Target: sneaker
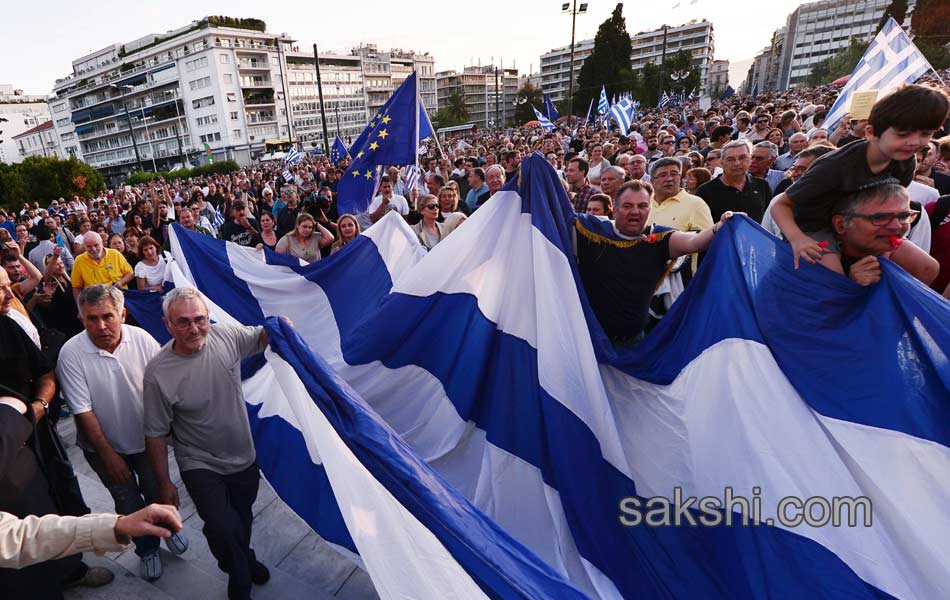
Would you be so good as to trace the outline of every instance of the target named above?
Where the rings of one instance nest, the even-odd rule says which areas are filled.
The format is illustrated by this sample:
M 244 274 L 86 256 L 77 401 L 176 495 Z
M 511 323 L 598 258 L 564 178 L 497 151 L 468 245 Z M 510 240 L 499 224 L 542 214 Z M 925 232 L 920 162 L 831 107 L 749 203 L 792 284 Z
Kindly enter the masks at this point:
M 170 552 L 176 555 L 181 555 L 189 548 L 189 540 L 183 531 L 179 531 L 164 539 L 166 546 Z
M 266 566 L 260 562 L 255 560 L 254 564 L 251 567 L 251 579 L 253 584 L 258 585 L 262 585 L 268 582 L 270 578 L 270 573 Z
M 140 572 L 140 576 L 147 581 L 154 581 L 161 577 L 163 570 L 162 564 L 158 550 L 152 553 L 141 557 Z
M 63 587 L 74 587 L 79 586 L 96 588 L 103 586 L 113 581 L 115 575 L 110 570 L 103 567 L 96 566 L 88 568 L 84 576 L 78 579 L 65 583 Z

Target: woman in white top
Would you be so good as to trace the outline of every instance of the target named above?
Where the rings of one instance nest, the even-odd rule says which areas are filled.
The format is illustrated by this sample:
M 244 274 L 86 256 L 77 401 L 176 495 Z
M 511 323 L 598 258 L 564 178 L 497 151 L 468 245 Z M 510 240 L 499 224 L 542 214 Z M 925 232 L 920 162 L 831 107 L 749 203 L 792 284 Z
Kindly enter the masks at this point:
M 329 230 L 318 224 L 313 216 L 307 213 L 302 213 L 297 216 L 294 230 L 285 234 L 278 242 L 275 250 L 279 253 L 288 253 L 310 263 L 321 259 L 321 248 L 328 246 L 333 243 L 334 239 L 333 235 Z
M 134 273 L 137 283 L 137 289 L 162 292 L 165 276 L 166 262 L 162 253 L 161 247 L 155 239 L 150 236 L 145 236 L 139 239 L 138 248 L 138 254 L 140 261 L 135 265 Z
M 595 143 L 591 148 L 591 153 L 589 165 L 588 177 L 592 185 L 599 185 L 601 173 L 604 168 L 611 166 L 609 161 L 603 157 L 603 146 L 599 143 Z

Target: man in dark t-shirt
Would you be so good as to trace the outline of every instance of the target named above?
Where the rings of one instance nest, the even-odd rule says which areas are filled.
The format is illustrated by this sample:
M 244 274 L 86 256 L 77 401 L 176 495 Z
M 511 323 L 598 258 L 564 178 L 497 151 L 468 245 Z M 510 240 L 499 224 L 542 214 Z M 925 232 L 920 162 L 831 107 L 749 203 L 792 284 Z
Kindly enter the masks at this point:
M 614 222 L 585 214 L 575 214 L 576 252 L 580 277 L 595 315 L 607 336 L 616 346 L 629 347 L 642 339 L 649 315 L 649 305 L 657 288 L 666 276 L 669 262 L 682 255 L 705 251 L 723 222 L 732 216 L 731 212 L 725 213 L 716 225 L 699 233 L 686 233 L 659 226 L 648 226 L 653 200 L 653 187 L 648 183 L 636 180 L 622 184 L 617 193 Z
M 253 247 L 262 242 L 257 221 L 252 218 L 247 216 L 247 208 L 246 203 L 242 200 L 237 200 L 232 204 L 231 211 L 231 220 L 224 224 L 219 231 L 219 238 L 247 247 Z

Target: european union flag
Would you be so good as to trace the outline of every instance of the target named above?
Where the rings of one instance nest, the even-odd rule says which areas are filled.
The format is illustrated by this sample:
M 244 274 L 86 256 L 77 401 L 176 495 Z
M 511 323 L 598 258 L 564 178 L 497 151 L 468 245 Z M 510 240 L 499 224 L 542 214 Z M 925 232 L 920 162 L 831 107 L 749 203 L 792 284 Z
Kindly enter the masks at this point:
M 733 87 L 731 85 L 727 85 L 727 87 L 721 99 L 726 99 L 734 95 L 735 91 Z
M 549 121 L 554 122 L 559 118 L 559 114 L 555 108 L 550 98 L 547 94 L 543 96 L 546 114 Z
M 331 148 L 329 156 L 331 163 L 335 164 L 342 160 L 345 157 L 349 155 L 349 153 L 340 137 L 336 136 Z
M 351 149 L 353 161 L 346 171 L 338 186 L 339 214 L 349 213 L 354 214 L 364 212 L 369 205 L 379 177 L 384 166 L 416 164 L 418 141 L 432 134 L 432 127 L 418 98 L 416 74 L 413 72 L 376 114 L 361 134 Z

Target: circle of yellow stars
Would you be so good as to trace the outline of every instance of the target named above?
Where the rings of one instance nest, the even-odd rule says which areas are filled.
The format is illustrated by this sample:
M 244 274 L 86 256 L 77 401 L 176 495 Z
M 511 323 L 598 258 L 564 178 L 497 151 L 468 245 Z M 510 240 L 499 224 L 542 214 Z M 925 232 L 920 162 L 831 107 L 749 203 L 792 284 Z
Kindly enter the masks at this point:
M 377 112 L 369 124 L 371 129 L 375 129 L 378 125 L 388 125 L 392 119 L 384 112 Z M 376 138 L 378 139 L 371 142 L 367 148 L 371 151 L 377 150 L 380 146 L 379 140 L 385 141 L 389 134 L 387 128 L 383 128 L 376 131 Z M 367 169 L 363 175 L 368 180 L 374 178 L 374 169 Z M 365 150 L 361 150 L 354 156 L 354 163 L 365 155 Z M 353 168 L 351 173 L 354 178 L 359 178 L 361 174 L 359 169 Z

